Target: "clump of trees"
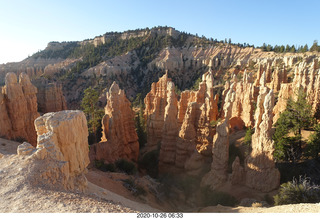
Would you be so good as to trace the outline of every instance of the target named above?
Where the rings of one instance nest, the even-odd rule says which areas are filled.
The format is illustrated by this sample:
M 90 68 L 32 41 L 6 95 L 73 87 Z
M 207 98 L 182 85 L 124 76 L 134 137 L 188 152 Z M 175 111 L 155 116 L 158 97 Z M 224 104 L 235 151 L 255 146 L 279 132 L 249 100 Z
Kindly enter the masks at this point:
M 272 51 L 278 53 L 302 53 L 310 51 L 311 52 L 320 52 L 320 47 L 317 40 L 316 39 L 310 49 L 306 43 L 303 47 L 302 45 L 298 46 L 291 45 L 291 46 L 287 44 L 286 46 L 284 45 L 277 45 L 273 46 L 269 44 L 263 43 L 264 44 L 260 47 L 262 50 L 263 51 L 270 52 Z
M 275 125 L 275 132 L 273 138 L 275 145 L 274 157 L 276 161 L 285 161 L 296 162 L 300 160 L 304 155 L 304 158 L 317 158 L 320 151 L 320 125 L 315 125 L 316 121 L 313 115 L 312 108 L 308 102 L 306 93 L 300 90 L 297 95 L 297 100 L 294 100 L 291 98 L 288 99 L 286 110 L 281 114 L 278 120 Z M 313 129 L 315 134 L 312 134 L 307 142 L 303 142 L 302 131 L 308 129 Z

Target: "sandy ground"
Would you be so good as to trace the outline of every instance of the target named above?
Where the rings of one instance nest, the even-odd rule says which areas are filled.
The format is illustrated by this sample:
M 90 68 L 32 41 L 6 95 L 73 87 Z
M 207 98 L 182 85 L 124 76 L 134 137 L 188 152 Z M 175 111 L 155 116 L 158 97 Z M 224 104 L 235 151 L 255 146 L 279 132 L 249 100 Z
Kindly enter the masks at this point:
M 152 197 L 148 197 L 144 200 L 139 200 L 124 188 L 120 180 L 124 176 L 120 174 L 115 174 L 111 175 L 94 169 L 91 169 L 87 175 L 88 181 L 88 189 L 86 193 L 76 193 L 64 191 L 56 191 L 30 185 L 26 180 L 26 177 L 29 173 L 27 167 L 28 163 L 25 157 L 16 155 L 16 149 L 19 143 L 14 142 L 3 139 L 0 139 L 0 213 L 12 212 L 31 213 L 36 213 L 40 212 L 45 213 L 76 213 L 80 212 L 85 213 L 111 212 L 116 213 L 124 212 L 128 213 L 139 212 L 152 212 L 165 211 L 161 207 Z M 200 209 L 198 212 L 211 212 L 215 213 L 219 212 L 232 213 L 240 212 L 245 213 L 320 213 L 320 203 L 316 204 L 308 204 L 286 205 L 267 208 L 257 207 L 236 207 L 236 208 L 220 206 L 212 206 Z

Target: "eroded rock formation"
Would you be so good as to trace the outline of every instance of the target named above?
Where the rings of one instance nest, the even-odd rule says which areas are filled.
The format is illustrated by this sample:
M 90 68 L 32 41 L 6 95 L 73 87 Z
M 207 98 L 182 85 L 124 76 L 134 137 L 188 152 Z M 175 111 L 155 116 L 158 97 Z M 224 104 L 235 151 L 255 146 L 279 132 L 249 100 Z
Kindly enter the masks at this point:
M 275 164 L 273 158 L 274 144 L 272 138 L 272 130 L 273 116 L 272 112 L 274 105 L 274 96 L 273 91 L 265 87 L 261 87 L 259 93 L 257 105 L 257 109 L 255 115 L 255 132 L 252 136 L 252 151 L 250 155 L 246 158 L 245 163 L 245 185 L 251 188 L 259 190 L 263 192 L 268 192 L 273 190 L 279 187 L 280 183 L 280 175 L 279 171 L 275 168 Z
M 67 106 L 65 98 L 62 91 L 62 87 L 61 84 L 58 84 L 54 82 L 53 83 L 49 83 L 49 82 L 45 80 L 40 80 L 42 81 L 36 82 L 34 83 L 38 90 L 37 97 L 38 104 L 38 108 L 39 112 L 43 113 L 52 112 L 56 112 L 64 110 L 67 110 Z
M 0 136 L 2 135 L 10 139 L 18 139 L 16 138 L 24 139 L 35 146 L 37 140 L 36 132 L 34 126 L 34 120 L 40 115 L 37 111 L 37 99 L 36 94 L 38 89 L 32 85 L 29 78 L 27 74 L 21 73 L 19 77 L 19 83 L 15 73 L 7 73 L 5 80 L 5 85 L 2 89 L 2 93 L 0 96 L 0 105 L 1 113 L 0 120 L 2 128 L 0 128 Z
M 177 137 L 179 129 L 179 125 L 177 116 L 178 114 L 178 105 L 177 97 L 175 93 L 175 87 L 173 82 L 169 81 L 167 84 L 167 104 L 165 108 L 164 121 L 164 125 L 163 125 L 161 145 L 159 157 L 159 171 L 164 172 L 166 167 L 165 164 L 174 164 L 175 160 L 176 153 L 176 149 Z
M 303 60 L 299 63 L 300 64 L 295 66 L 294 77 L 292 83 L 282 83 L 279 90 L 278 101 L 274 108 L 274 124 L 280 116 L 281 113 L 285 110 L 287 105 L 287 101 L 290 97 L 294 100 L 296 99 L 299 91 L 300 90 L 304 91 L 307 95 L 308 100 L 312 107 L 313 113 L 320 110 L 320 70 L 318 64 L 318 60 L 319 59 L 315 58 L 308 62 L 307 58 Z
M 102 135 L 101 142 L 96 144 L 92 145 L 90 149 L 90 160 L 103 160 L 107 163 L 112 163 L 121 158 L 131 161 L 137 162 L 138 158 L 139 150 L 139 144 L 137 134 L 135 130 L 134 117 L 134 113 L 131 108 L 131 105 L 129 101 L 126 97 L 124 91 L 120 89 L 118 85 L 114 82 L 110 88 L 107 94 L 107 98 L 108 102 L 105 108 L 105 114 L 102 120 Z
M 233 105 L 232 105 L 230 121 L 230 126 L 232 130 L 237 130 L 241 129 L 245 126 L 246 127 L 253 127 L 254 123 L 254 117 L 253 119 L 254 111 L 254 104 L 256 100 L 259 87 L 254 86 L 251 73 L 247 73 L 245 70 L 244 76 L 242 81 L 237 82 L 233 85 L 233 89 L 235 93 L 235 97 Z
M 187 90 L 181 93 L 179 102 L 175 93 L 175 87 L 166 74 L 160 78 L 158 82 L 152 84 L 151 90 L 147 95 L 145 99 L 146 108 L 145 112 L 148 135 L 148 150 L 155 150 L 160 146 L 159 168 L 161 173 L 170 171 L 168 167 L 175 167 L 181 170 L 185 169 L 189 174 L 195 174 L 201 170 L 201 162 L 211 160 L 211 150 L 214 131 L 209 122 L 216 121 L 218 116 L 218 95 L 214 95 L 213 80 L 213 75 L 211 71 L 202 76 L 202 80 L 197 91 L 191 91 Z M 201 160 L 197 154 L 200 154 Z
M 216 133 L 213 139 L 212 154 L 212 159 L 211 168 L 210 172 L 205 175 L 202 180 L 201 185 L 204 186 L 209 186 L 213 190 L 223 185 L 227 181 L 228 177 L 227 171 L 228 167 L 229 151 L 229 120 L 231 116 L 232 112 L 231 113 L 232 108 L 235 98 L 235 93 L 233 89 L 234 83 L 230 87 L 230 89 L 227 94 L 225 99 L 225 103 L 223 107 L 224 113 L 224 120 L 218 124 L 216 129 Z
M 147 94 L 144 100 L 145 106 L 145 117 L 147 129 L 147 147 L 152 149 L 156 149 L 160 145 L 162 138 L 162 133 L 164 124 L 165 108 L 167 105 L 167 84 L 169 80 L 167 73 L 161 77 L 157 83 L 152 83 L 151 87 L 151 91 Z
M 62 188 L 70 190 L 85 190 L 87 186 L 87 181 L 84 174 L 86 173 L 89 162 L 88 135 L 87 122 L 84 113 L 80 111 L 61 111 L 54 113 L 48 113 L 36 119 L 35 123 L 35 127 L 37 131 L 38 139 L 36 148 L 26 142 L 19 146 L 17 150 L 18 155 L 23 156 L 27 156 L 30 161 L 30 180 L 35 184 L 40 184 L 47 187 Z

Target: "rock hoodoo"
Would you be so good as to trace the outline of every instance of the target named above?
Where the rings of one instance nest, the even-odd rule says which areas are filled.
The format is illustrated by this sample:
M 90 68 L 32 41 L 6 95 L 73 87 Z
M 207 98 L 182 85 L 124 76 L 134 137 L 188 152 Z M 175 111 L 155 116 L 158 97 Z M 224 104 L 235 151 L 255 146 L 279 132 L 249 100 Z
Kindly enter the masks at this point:
M 34 125 L 34 120 L 40 115 L 37 111 L 37 99 L 36 94 L 38 89 L 32 85 L 29 78 L 27 74 L 21 73 L 19 77 L 19 83 L 15 73 L 7 73 L 5 80 L 5 85 L 2 89 L 2 93 L 0 96 L 0 108 L 1 112 L 0 121 L 1 122 L 0 135 L 10 139 L 15 139 L 20 138 L 24 139 L 35 146 L 37 137 Z
M 224 113 L 224 120 L 218 124 L 216 129 L 216 133 L 213 139 L 212 154 L 212 161 L 211 168 L 210 172 L 206 174 L 203 178 L 201 182 L 202 186 L 209 186 L 213 190 L 223 185 L 227 181 L 228 177 L 227 171 L 228 167 L 229 151 L 229 120 L 231 116 L 232 112 L 232 107 L 234 103 L 235 97 L 235 93 L 233 89 L 234 83 L 230 87 L 230 89 L 227 94 L 225 99 L 225 103 L 223 107 Z
M 243 80 L 238 82 L 234 82 L 233 89 L 235 93 L 234 103 L 232 104 L 230 121 L 229 122 L 230 128 L 233 130 L 239 130 L 244 127 L 253 127 L 254 123 L 254 117 L 253 119 L 254 111 L 254 104 L 256 101 L 259 88 L 255 86 L 253 82 L 251 73 L 244 71 Z
M 177 137 L 179 129 L 178 118 L 177 119 L 178 111 L 178 105 L 177 97 L 175 93 L 175 87 L 173 82 L 169 81 L 167 84 L 167 104 L 165 108 L 164 121 L 164 125 L 163 125 L 161 145 L 159 157 L 159 171 L 164 173 L 166 167 L 165 164 L 174 164 L 175 161 Z
M 107 163 L 112 163 L 121 158 L 136 162 L 138 160 L 139 148 L 139 144 L 134 122 L 134 113 L 131 108 L 131 105 L 129 101 L 126 97 L 124 91 L 120 89 L 118 85 L 114 82 L 110 88 L 107 94 L 107 98 L 108 102 L 105 108 L 105 115 L 102 120 L 102 135 L 101 142 L 96 144 L 92 145 L 90 149 L 90 160 L 103 160 Z
M 287 105 L 287 101 L 290 97 L 294 99 L 297 97 L 299 90 L 306 92 L 309 103 L 312 107 L 314 113 L 320 110 L 320 75 L 319 77 L 320 71 L 318 68 L 318 59 L 313 59 L 310 65 L 306 59 L 301 61 L 299 64 L 295 66 L 293 82 L 289 83 L 284 83 L 287 81 L 282 81 L 282 84 L 279 83 L 280 86 L 277 105 L 276 103 L 273 113 L 275 115 L 273 120 L 274 124 L 280 116 L 281 113 L 285 110 Z
M 273 143 L 271 131 L 272 128 L 273 116 L 272 112 L 274 104 L 274 96 L 273 91 L 265 87 L 261 87 L 259 93 L 257 105 L 257 109 L 255 115 L 255 132 L 252 136 L 252 151 L 250 155 L 246 158 L 245 163 L 245 183 L 248 187 L 259 190 L 263 192 L 268 192 L 273 190 L 279 187 L 280 183 L 280 175 L 279 171 L 275 168 L 275 164 L 273 160 Z
M 145 118 L 147 129 L 147 147 L 151 149 L 156 149 L 161 142 L 162 136 L 162 132 L 164 124 L 165 109 L 167 105 L 167 84 L 169 80 L 167 73 L 161 77 L 157 83 L 152 83 L 151 87 L 151 91 L 147 94 L 144 100 L 145 106 Z
M 155 150 L 159 144 L 160 148 L 159 166 L 160 172 L 168 172 L 173 167 L 181 171 L 184 169 L 191 174 L 195 174 L 199 172 L 203 166 L 199 165 L 199 160 L 211 162 L 211 151 L 213 134 L 213 130 L 210 126 L 210 122 L 215 121 L 218 116 L 218 95 L 214 95 L 213 82 L 213 76 L 211 71 L 202 76 L 202 81 L 199 85 L 198 91 L 183 91 L 178 102 L 174 89 L 175 87 L 166 74 L 156 83 L 153 83 L 150 93 L 148 93 L 145 99 L 146 109 L 145 114 L 147 118 L 148 141 L 148 145 Z
M 43 113 L 52 112 L 56 112 L 64 110 L 67 110 L 67 106 L 65 98 L 62 91 L 62 87 L 61 85 L 54 82 L 52 83 L 43 80 L 43 81 L 36 83 L 35 84 L 35 85 L 38 89 L 37 98 L 38 104 L 38 108 L 39 112 Z
M 87 122 L 83 112 L 75 110 L 76 111 L 62 111 L 54 113 L 48 113 L 36 119 L 35 123 L 35 127 L 37 131 L 38 139 L 36 148 L 26 142 L 19 146 L 17 150 L 19 156 L 29 156 L 30 161 L 30 171 L 32 174 L 29 179 L 36 184 L 41 184 L 50 187 L 61 188 L 71 190 L 85 190 L 87 186 L 87 181 L 84 174 L 86 173 L 89 162 L 88 135 Z

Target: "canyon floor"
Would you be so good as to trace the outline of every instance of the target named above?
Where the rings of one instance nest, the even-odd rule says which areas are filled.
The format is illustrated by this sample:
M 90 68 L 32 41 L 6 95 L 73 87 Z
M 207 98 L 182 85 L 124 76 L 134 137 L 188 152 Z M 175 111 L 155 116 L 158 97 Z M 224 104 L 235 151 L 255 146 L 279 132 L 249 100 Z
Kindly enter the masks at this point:
M 48 213 L 89 213 L 108 212 L 119 213 L 124 212 L 128 213 L 141 212 L 150 212 L 171 211 L 164 203 L 160 203 L 151 196 L 147 195 L 144 199 L 135 196 L 123 186 L 122 180 L 128 178 L 127 174 L 117 173 L 108 174 L 90 167 L 87 174 L 88 184 L 88 190 L 84 193 L 78 193 L 55 190 L 32 185 L 26 180 L 28 175 L 27 160 L 24 156 L 16 156 L 16 149 L 19 143 L 0 138 L 0 213 L 15 213 L 35 213 L 39 212 Z M 305 204 L 287 205 L 271 207 L 240 207 L 211 206 L 199 209 L 192 212 L 206 212 L 216 213 L 220 212 L 233 213 L 320 213 L 320 203 L 316 204 Z M 151 181 L 145 178 L 139 180 L 146 183 L 146 186 L 150 186 Z

